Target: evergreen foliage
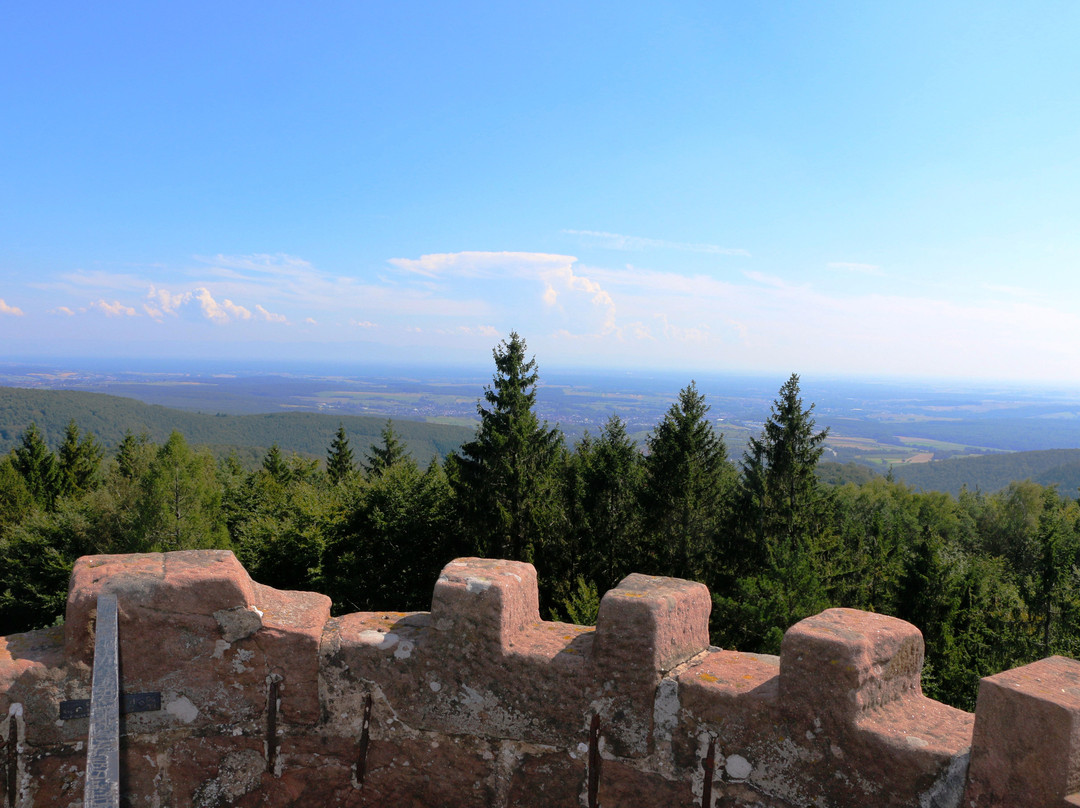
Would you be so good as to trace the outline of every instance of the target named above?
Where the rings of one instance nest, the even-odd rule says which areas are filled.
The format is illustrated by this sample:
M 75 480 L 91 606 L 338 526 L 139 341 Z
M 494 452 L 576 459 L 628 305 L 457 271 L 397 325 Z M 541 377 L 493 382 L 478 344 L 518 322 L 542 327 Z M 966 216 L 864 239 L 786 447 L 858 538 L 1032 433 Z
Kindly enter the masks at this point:
M 356 467 L 346 431 L 343 425 L 339 424 L 338 430 L 327 454 L 326 467 L 328 477 L 331 483 L 336 485 L 346 483 L 356 472 Z
M 626 575 L 641 568 L 645 561 L 641 556 L 642 522 L 637 504 L 644 485 L 644 458 L 627 434 L 625 424 L 617 415 L 611 415 L 597 439 L 586 434 L 576 447 L 567 467 L 567 511 L 569 515 L 569 538 L 578 561 L 573 567 L 584 570 L 588 579 L 600 582 L 603 591 L 613 587 Z
M 408 457 L 407 448 L 394 428 L 392 420 L 388 419 L 381 433 L 381 443 L 371 445 L 367 454 L 367 461 L 363 466 L 369 476 L 378 477 L 396 463 L 405 461 Z
M 233 455 L 217 461 L 204 449 L 193 449 L 179 430 L 159 444 L 144 431 L 126 432 L 108 459 L 94 436 L 69 420 L 54 455 L 37 425 L 29 424 L 0 462 L 0 634 L 49 625 L 62 616 L 70 568 L 79 555 L 212 547 L 233 548 L 256 580 L 279 588 L 320 590 L 332 596 L 336 611 L 428 608 L 432 583 L 447 560 L 468 553 L 535 561 L 547 613 L 591 624 L 604 592 L 633 570 L 691 578 L 708 583 L 714 598 L 713 643 L 746 651 L 777 652 L 784 630 L 801 617 L 835 605 L 895 614 L 916 624 L 926 637 L 925 693 L 971 710 L 980 677 L 1054 653 L 1080 657 L 1080 503 L 1052 488 L 1024 479 L 992 494 L 923 492 L 886 476 L 826 486 L 814 474 L 824 433 L 815 429 L 812 407 L 802 405 L 796 375 L 783 384 L 762 434 L 750 442 L 739 473 L 708 418 L 708 405 L 691 382 L 638 451 L 617 416 L 568 452 L 558 428 L 549 427 L 534 412 L 537 370 L 515 333 L 495 349 L 496 372 L 478 407 L 482 423 L 458 455 L 418 468 L 393 424 L 385 423 L 364 475 L 355 471 L 344 423 L 326 436 L 325 465 L 272 445 L 252 471 Z
M 803 410 L 798 375 L 793 374 L 781 388 L 760 437 L 751 437 L 743 459 L 737 509 L 743 543 L 739 553 L 729 555 L 729 567 L 739 571 L 734 597 L 717 596 L 714 620 L 740 645 L 758 644 L 778 653 L 780 637 L 776 630 L 822 610 L 831 601 L 830 588 L 842 586 L 841 557 L 830 523 L 831 510 L 825 487 L 818 481 L 815 469 L 828 430 L 814 432 L 813 406 Z M 713 593 L 724 593 L 722 583 Z
M 103 448 L 94 435 L 89 432 L 81 436 L 77 424 L 72 420 L 65 431 L 64 439 L 57 452 L 58 491 L 61 496 L 72 496 L 92 490 L 100 483 L 101 464 L 104 452 Z
M 735 469 L 728 459 L 722 435 L 716 433 L 707 416 L 709 406 L 692 381 L 680 394 L 647 441 L 647 454 L 644 460 L 644 484 L 641 497 L 645 534 L 641 558 L 642 571 L 661 575 L 690 577 L 702 581 L 715 558 L 716 544 L 727 519 L 731 492 L 736 482 Z
M 515 331 L 493 351 L 496 367 L 492 385 L 484 389 L 484 402 L 477 405 L 481 421 L 474 440 L 462 445 L 460 454 L 451 456 L 451 481 L 462 509 L 462 526 L 476 553 L 517 560 L 532 561 L 550 552 L 562 525 L 558 473 L 563 451 L 561 432 L 540 421 L 534 411 L 538 376 L 535 359 L 526 361 L 526 343 Z
M 55 458 L 42 437 L 35 422 L 31 422 L 21 439 L 19 445 L 13 450 L 12 465 L 21 476 L 32 501 L 41 507 L 51 509 L 59 492 L 60 478 Z

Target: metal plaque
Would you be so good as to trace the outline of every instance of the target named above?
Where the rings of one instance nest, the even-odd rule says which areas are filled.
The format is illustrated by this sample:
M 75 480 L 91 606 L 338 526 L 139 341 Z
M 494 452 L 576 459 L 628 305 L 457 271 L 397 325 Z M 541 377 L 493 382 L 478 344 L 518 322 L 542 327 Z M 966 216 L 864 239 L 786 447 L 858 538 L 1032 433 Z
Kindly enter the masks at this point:
M 156 711 L 161 709 L 161 692 L 125 693 L 120 694 L 120 715 L 143 712 Z M 91 699 L 73 699 L 60 702 L 59 707 L 59 718 L 63 720 L 86 718 L 90 716 Z

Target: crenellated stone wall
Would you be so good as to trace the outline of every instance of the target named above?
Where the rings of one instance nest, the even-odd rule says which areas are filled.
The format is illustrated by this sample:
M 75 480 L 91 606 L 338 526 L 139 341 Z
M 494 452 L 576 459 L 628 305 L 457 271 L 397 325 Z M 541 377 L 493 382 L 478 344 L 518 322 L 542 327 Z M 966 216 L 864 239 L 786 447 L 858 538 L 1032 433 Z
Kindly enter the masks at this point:
M 430 613 L 361 613 L 331 618 L 329 599 L 314 593 L 278 591 L 253 582 L 232 554 L 221 550 L 81 558 L 73 571 L 64 626 L 0 639 L 0 793 L 3 806 L 81 806 L 88 719 L 59 719 L 60 702 L 89 696 L 97 595 L 112 592 L 118 601 L 121 685 L 125 692 L 160 692 L 163 709 L 124 716 L 121 758 L 123 804 L 134 806 L 493 806 L 770 806 L 910 806 L 916 808 L 1080 806 L 1080 663 L 1055 657 L 983 680 L 975 716 L 935 702 L 920 694 L 923 640 L 917 628 L 892 617 L 831 608 L 790 628 L 777 658 L 714 648 L 708 644 L 709 593 L 701 583 L 632 574 L 603 598 L 596 629 L 540 620 L 534 567 L 509 560 L 460 559 L 449 564 L 435 585 Z

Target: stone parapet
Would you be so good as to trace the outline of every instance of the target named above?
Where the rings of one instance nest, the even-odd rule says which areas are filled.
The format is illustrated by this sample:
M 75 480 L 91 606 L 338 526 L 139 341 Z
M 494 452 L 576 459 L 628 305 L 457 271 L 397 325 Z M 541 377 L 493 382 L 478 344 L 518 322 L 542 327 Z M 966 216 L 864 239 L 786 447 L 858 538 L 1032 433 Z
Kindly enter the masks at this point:
M 1054 658 L 983 680 L 976 717 L 933 701 L 921 694 L 922 637 L 911 624 L 879 615 L 832 608 L 789 629 L 779 658 L 709 647 L 709 592 L 700 583 L 632 574 L 602 599 L 596 628 L 540 620 L 535 569 L 520 562 L 462 558 L 447 565 L 435 586 L 430 613 L 363 613 L 331 617 L 327 598 L 313 593 L 282 592 L 254 583 L 230 552 L 198 552 L 80 558 L 72 577 L 65 627 L 0 638 L 0 805 L 79 805 L 85 766 L 86 719 L 58 719 L 61 701 L 89 697 L 96 597 L 104 591 L 118 596 L 122 689 L 161 692 L 163 710 L 125 716 L 122 772 L 131 803 L 167 806 L 577 806 L 912 806 L 941 808 L 1077 804 L 1080 663 Z

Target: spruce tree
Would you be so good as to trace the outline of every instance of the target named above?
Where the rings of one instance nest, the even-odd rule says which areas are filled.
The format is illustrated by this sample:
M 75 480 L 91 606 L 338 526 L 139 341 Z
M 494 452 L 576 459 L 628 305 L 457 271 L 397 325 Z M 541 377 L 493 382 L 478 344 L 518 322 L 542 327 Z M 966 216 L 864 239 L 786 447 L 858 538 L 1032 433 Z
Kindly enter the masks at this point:
M 372 444 L 367 453 L 367 461 L 364 465 L 365 470 L 370 477 L 378 477 L 390 467 L 408 458 L 407 447 L 394 429 L 392 420 L 388 419 L 381 433 L 382 444 Z
M 155 448 L 150 441 L 148 434 L 144 432 L 137 436 L 128 430 L 118 446 L 115 456 L 117 471 L 122 478 L 129 480 L 135 480 L 145 473 L 156 452 Z
M 815 432 L 814 405 L 804 410 L 799 387 L 799 376 L 793 373 L 781 388 L 759 438 L 750 437 L 749 448 L 743 458 L 743 478 L 753 529 L 767 551 L 786 553 L 801 552 L 823 522 L 822 513 L 823 488 L 817 480 L 815 469 L 829 429 Z
M 716 542 L 728 510 L 730 494 L 735 483 L 735 471 L 728 459 L 723 436 L 716 432 L 706 416 L 710 408 L 692 381 L 680 394 L 647 440 L 643 502 L 648 537 L 646 544 L 647 556 L 641 562 L 656 574 L 702 579 L 714 559 Z
M 354 475 L 356 468 L 346 432 L 340 423 L 336 435 L 329 449 L 326 464 L 328 478 L 332 485 L 347 481 Z
M 87 492 L 98 486 L 103 452 L 103 448 L 91 431 L 82 436 L 75 421 L 71 420 L 66 428 L 64 438 L 58 450 L 58 482 L 60 494 L 70 496 Z
M 576 536 L 581 561 L 578 567 L 584 570 L 588 579 L 600 585 L 600 594 L 614 586 L 627 574 L 636 570 L 640 538 L 640 519 L 637 505 L 642 486 L 644 467 L 643 456 L 626 432 L 625 422 L 612 414 L 596 439 L 587 434 L 576 447 L 569 467 L 573 532 Z
M 538 376 L 535 358 L 526 361 L 526 343 L 515 331 L 493 351 L 496 367 L 492 385 L 485 388 L 484 399 L 477 407 L 481 422 L 474 440 L 461 446 L 461 453 L 450 457 L 447 469 L 461 506 L 462 530 L 477 554 L 529 561 L 552 554 L 561 535 L 563 510 L 560 502 L 558 470 L 563 451 L 561 430 L 540 421 L 534 411 Z M 545 569 L 545 575 L 555 575 L 555 570 Z
M 838 564 L 839 549 L 833 547 L 826 491 L 816 478 L 815 469 L 828 429 L 816 433 L 812 407 L 803 410 L 798 374 L 793 374 L 781 388 L 760 438 L 751 438 L 742 462 L 743 472 L 739 508 L 741 542 L 729 548 L 728 565 L 740 575 L 733 585 L 734 599 L 727 596 L 728 587 L 714 587 L 714 618 L 725 633 L 721 639 L 775 654 L 784 630 L 795 622 L 828 607 L 831 568 Z
M 262 463 L 262 469 L 272 478 L 280 483 L 285 484 L 290 480 L 291 475 L 289 466 L 284 456 L 276 442 L 270 448 L 264 457 Z
M 59 491 L 60 479 L 55 457 L 49 449 L 35 423 L 31 423 L 21 437 L 20 443 L 13 451 L 13 465 L 22 477 L 34 503 L 46 509 L 52 509 Z

